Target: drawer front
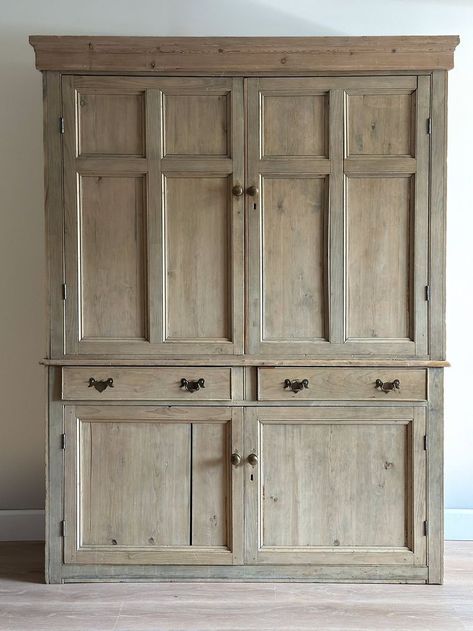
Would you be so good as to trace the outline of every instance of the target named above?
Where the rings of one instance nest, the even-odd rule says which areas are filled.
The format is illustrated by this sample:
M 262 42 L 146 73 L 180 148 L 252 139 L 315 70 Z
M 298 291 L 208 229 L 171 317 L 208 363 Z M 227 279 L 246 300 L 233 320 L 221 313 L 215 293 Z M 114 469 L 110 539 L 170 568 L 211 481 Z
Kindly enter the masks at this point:
M 64 367 L 62 371 L 62 400 L 91 400 L 95 401 L 132 400 L 162 400 L 191 402 L 196 401 L 226 401 L 232 399 L 232 369 L 227 367 L 220 368 L 180 367 L 119 368 L 95 366 L 91 367 Z
M 421 401 L 427 398 L 426 369 L 368 368 L 299 368 L 258 368 L 258 399 L 264 401 L 283 400 L 371 400 L 394 401 Z

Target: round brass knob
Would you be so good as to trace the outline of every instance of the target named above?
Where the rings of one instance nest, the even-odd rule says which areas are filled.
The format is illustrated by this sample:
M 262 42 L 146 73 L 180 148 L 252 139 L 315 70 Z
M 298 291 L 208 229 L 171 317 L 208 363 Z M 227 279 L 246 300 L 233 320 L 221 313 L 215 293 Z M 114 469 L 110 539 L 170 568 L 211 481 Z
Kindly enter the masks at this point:
M 241 456 L 236 452 L 231 454 L 231 464 L 235 466 L 238 466 L 241 462 Z
M 238 184 L 232 187 L 232 194 L 237 197 L 238 197 L 242 196 L 244 191 L 243 186 L 242 186 Z
M 254 197 L 258 195 L 259 191 L 257 187 L 255 186 L 250 186 L 247 190 L 248 195 L 252 196 Z
M 256 454 L 254 453 L 252 453 L 248 456 L 247 460 L 249 464 L 253 467 L 257 465 L 258 461 L 258 458 Z

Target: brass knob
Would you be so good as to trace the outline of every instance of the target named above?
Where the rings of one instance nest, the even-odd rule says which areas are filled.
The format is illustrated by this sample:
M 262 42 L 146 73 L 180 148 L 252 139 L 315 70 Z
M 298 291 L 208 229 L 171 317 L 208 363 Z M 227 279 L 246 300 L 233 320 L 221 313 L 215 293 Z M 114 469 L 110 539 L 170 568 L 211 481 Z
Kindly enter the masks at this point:
M 258 195 L 259 191 L 257 187 L 255 186 L 250 186 L 247 190 L 248 195 L 252 196 L 254 197 Z
M 254 453 L 252 453 L 248 455 L 247 460 L 249 464 L 253 467 L 255 467 L 256 466 L 258 462 L 258 458 L 256 454 Z
M 239 197 L 243 195 L 244 190 L 242 185 L 236 184 L 238 185 L 234 185 L 232 189 L 232 194 L 237 197 Z
M 231 454 L 231 463 L 233 466 L 237 466 L 240 465 L 241 461 L 241 457 L 239 453 L 235 452 Z

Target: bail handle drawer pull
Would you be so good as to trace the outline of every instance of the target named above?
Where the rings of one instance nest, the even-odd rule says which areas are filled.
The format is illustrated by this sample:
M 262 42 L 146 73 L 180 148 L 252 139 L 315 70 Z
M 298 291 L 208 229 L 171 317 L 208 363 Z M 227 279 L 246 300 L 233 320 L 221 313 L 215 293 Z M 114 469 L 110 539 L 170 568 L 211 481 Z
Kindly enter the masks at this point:
M 107 380 L 96 380 L 92 376 L 89 380 L 89 386 L 87 387 L 94 387 L 97 391 L 101 393 L 102 392 L 108 387 L 112 388 L 114 387 L 112 378 L 108 378 Z
M 307 379 L 299 380 L 295 380 L 285 379 L 284 384 L 284 389 L 289 388 L 293 391 L 292 392 L 296 394 L 305 388 L 306 389 L 308 389 L 309 385 L 309 380 Z
M 192 393 L 197 391 L 201 389 L 201 388 L 205 388 L 205 382 L 204 378 L 200 378 L 197 380 L 188 380 L 182 377 L 180 385 L 181 388 L 185 388 L 188 392 Z
M 395 379 L 391 382 L 384 382 L 380 379 L 376 379 L 375 386 L 377 389 L 382 391 L 386 393 L 396 390 L 400 390 L 400 381 L 399 379 Z

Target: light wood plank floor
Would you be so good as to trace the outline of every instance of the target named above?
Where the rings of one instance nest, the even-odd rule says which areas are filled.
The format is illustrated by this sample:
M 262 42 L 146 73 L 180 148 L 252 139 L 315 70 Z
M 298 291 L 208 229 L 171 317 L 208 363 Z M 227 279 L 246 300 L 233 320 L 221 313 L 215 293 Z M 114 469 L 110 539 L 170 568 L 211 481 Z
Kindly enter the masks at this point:
M 43 581 L 42 543 L 0 543 L 0 631 L 169 631 L 307 631 L 369 631 L 374 630 L 473 631 L 473 542 L 448 542 L 446 546 L 446 581 L 444 586 L 378 585 L 195 583 L 44 585 Z

